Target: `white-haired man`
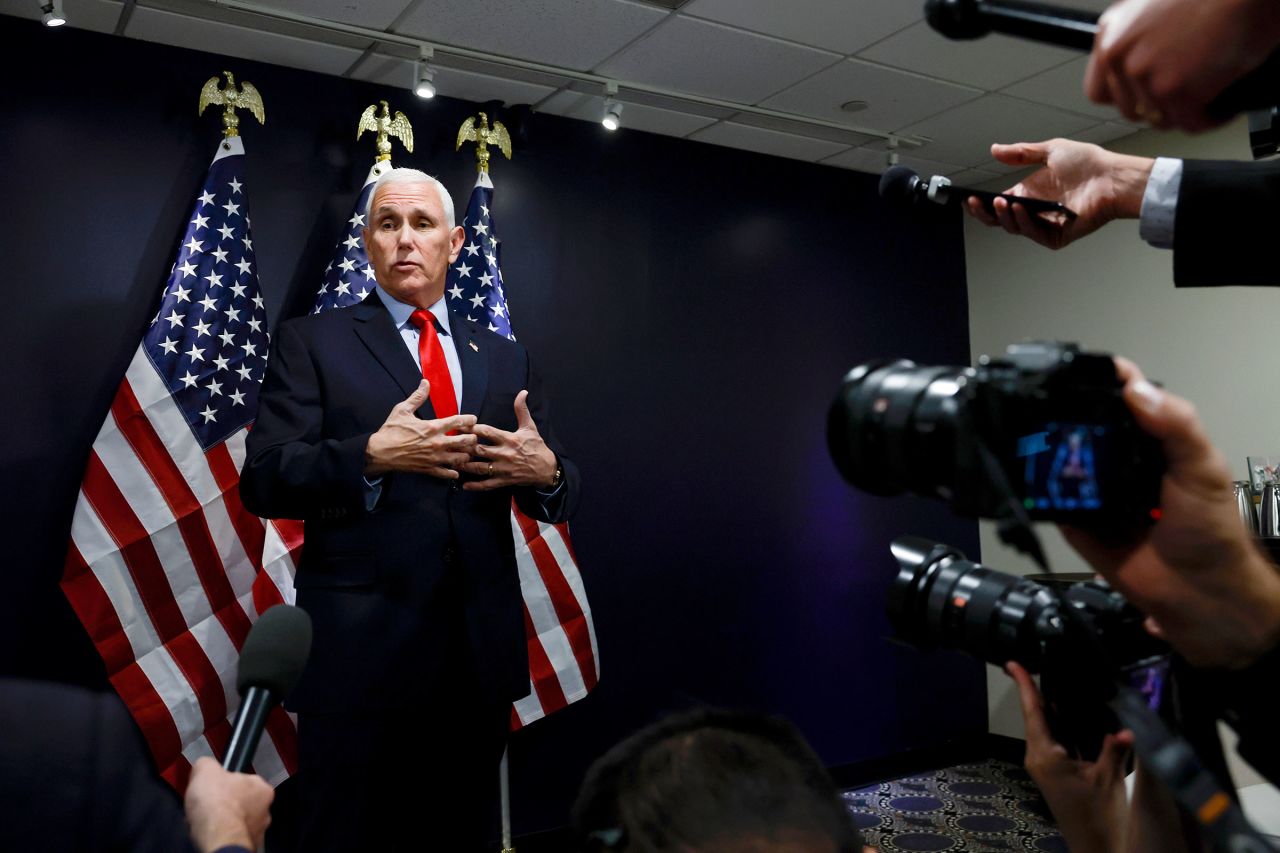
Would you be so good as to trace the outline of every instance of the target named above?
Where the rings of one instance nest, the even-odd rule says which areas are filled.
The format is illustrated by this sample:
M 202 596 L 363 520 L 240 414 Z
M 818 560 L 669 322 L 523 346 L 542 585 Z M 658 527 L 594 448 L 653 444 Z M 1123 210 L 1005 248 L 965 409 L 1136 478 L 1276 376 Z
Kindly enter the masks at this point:
M 512 498 L 530 515 L 552 523 L 566 519 L 577 503 L 578 476 L 553 439 L 542 394 L 524 348 L 446 309 L 446 269 L 460 254 L 464 230 L 454 224 L 452 200 L 439 182 L 416 170 L 394 169 L 380 178 L 371 196 L 364 238 L 378 286 L 361 304 L 284 323 L 277 332 L 241 479 L 243 503 L 261 516 L 304 518 L 305 548 L 296 579 L 298 602 L 313 618 L 315 636 L 310 662 L 287 706 L 299 714 L 300 850 L 483 850 L 512 701 L 528 693 L 526 642 L 509 511 Z

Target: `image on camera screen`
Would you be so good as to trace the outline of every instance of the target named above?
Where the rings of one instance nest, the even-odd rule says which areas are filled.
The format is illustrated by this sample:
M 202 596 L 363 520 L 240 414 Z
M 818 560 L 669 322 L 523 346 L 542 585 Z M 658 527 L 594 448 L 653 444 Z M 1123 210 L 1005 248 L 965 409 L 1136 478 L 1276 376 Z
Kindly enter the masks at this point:
M 1122 671 L 1122 677 L 1125 683 L 1139 692 L 1150 710 L 1159 711 L 1166 681 L 1170 670 L 1170 659 L 1166 656 L 1161 656 L 1125 667 Z
M 1108 446 L 1108 428 L 1102 425 L 1054 422 L 1019 438 L 1017 444 L 1017 456 L 1023 462 L 1022 500 L 1028 510 L 1094 511 L 1103 509 L 1103 494 L 1099 474 L 1105 469 Z

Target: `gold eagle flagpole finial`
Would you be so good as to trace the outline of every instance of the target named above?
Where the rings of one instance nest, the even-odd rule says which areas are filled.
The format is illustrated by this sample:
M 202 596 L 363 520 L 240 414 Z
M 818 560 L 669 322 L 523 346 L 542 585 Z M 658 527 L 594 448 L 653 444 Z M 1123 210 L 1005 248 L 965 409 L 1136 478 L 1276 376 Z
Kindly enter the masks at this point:
M 226 86 L 222 89 L 217 88 L 219 78 L 215 75 L 205 83 L 200 93 L 198 115 L 202 115 L 207 106 L 224 106 L 222 119 L 224 139 L 229 139 L 239 135 L 239 120 L 236 114 L 236 109 L 247 109 L 261 124 L 265 124 L 265 117 L 263 101 L 257 89 L 249 82 L 242 82 L 238 91 L 232 72 L 224 71 Z
M 479 127 L 476 126 L 476 117 L 469 117 L 460 127 L 455 150 L 459 150 L 464 142 L 471 141 L 476 142 L 477 171 L 488 174 L 490 154 L 488 148 L 495 145 L 509 161 L 512 156 L 511 137 L 504 125 L 499 121 L 495 120 L 490 128 L 486 113 L 479 112 Z
M 394 137 L 399 139 L 409 153 L 413 153 L 413 131 L 410 122 L 402 112 L 397 111 L 392 118 L 388 102 L 381 100 L 382 114 L 377 116 L 377 105 L 370 105 L 360 117 L 357 133 L 357 141 L 366 129 L 377 134 L 376 143 L 377 153 L 376 162 L 390 161 L 391 157 L 391 147 L 390 138 Z

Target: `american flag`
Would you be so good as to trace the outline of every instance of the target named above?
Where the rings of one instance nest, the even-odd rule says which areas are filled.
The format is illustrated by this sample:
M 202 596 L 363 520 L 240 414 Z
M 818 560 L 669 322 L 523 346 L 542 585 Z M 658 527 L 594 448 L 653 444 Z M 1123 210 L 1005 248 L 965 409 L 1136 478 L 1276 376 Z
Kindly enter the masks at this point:
M 224 756 L 238 702 L 235 680 L 239 651 L 256 616 L 277 603 L 293 603 L 293 573 L 302 530 L 298 521 L 265 522 L 244 509 L 237 492 L 246 434 L 253 421 L 269 343 L 243 180 L 245 157 L 241 138 L 222 141 L 182 236 L 157 312 L 132 359 L 91 450 L 74 515 L 62 587 L 104 661 L 110 681 L 140 726 L 162 775 L 179 790 L 184 789 L 192 763 L 202 755 Z M 277 705 L 253 762 L 255 771 L 276 785 L 296 769 L 296 732 L 293 720 Z
M 547 525 L 523 514 L 512 501 L 511 516 L 523 600 L 532 693 L 514 704 L 511 723 L 513 731 L 585 697 L 599 679 L 598 653 L 591 612 L 566 524 Z M 491 211 L 493 186 L 487 174 L 482 171 L 471 194 L 462 224 L 466 235 L 462 252 L 448 272 L 446 293 L 449 305 L 475 323 L 487 319 L 488 328 L 515 340 L 500 268 L 501 246 Z
M 363 244 L 362 231 L 366 226 L 365 212 L 369 197 L 378 178 L 393 167 L 389 160 L 376 162 L 369 172 L 356 202 L 343 237 L 336 245 L 332 259 L 326 267 L 321 285 L 318 290 L 312 313 L 331 308 L 350 306 L 362 301 L 375 286 L 375 276 Z

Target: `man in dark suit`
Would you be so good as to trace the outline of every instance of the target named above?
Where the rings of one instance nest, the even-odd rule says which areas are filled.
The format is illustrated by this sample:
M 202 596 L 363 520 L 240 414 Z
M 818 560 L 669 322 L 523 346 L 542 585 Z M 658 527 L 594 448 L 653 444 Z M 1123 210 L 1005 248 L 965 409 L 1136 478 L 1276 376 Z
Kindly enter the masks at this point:
M 299 713 L 300 848 L 308 850 L 480 849 L 485 841 L 512 701 L 529 692 L 524 624 L 509 512 L 513 498 L 527 514 L 550 523 L 567 519 L 578 499 L 578 474 L 554 441 L 543 396 L 524 348 L 445 308 L 446 267 L 461 253 L 464 230 L 454 225 L 452 201 L 440 183 L 416 170 L 393 169 L 381 177 L 371 196 L 364 239 L 378 284 L 365 302 L 286 323 L 277 332 L 240 483 L 244 504 L 260 516 L 305 518 L 305 546 L 295 583 L 298 604 L 310 613 L 316 632 L 309 664 L 287 706 Z

